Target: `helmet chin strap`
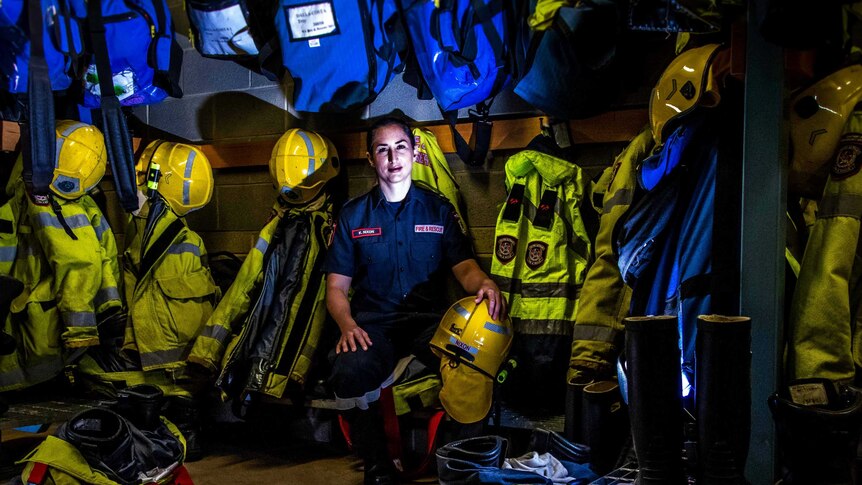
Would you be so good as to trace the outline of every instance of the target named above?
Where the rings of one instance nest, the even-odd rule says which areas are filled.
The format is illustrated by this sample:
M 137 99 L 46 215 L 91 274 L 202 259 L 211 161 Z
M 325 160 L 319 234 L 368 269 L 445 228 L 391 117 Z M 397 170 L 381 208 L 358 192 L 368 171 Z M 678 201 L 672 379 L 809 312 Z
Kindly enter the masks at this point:
M 150 191 L 150 207 L 147 216 L 147 220 L 142 240 L 141 250 L 143 252 L 149 243 L 149 240 L 159 219 L 167 212 L 168 208 L 167 204 L 161 196 L 156 196 L 157 191 Z

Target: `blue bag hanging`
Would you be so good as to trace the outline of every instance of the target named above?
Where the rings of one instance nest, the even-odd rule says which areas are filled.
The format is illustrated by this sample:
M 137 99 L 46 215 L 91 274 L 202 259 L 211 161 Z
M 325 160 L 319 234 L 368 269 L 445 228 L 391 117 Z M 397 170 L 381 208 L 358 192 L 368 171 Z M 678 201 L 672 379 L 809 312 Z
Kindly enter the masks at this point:
M 205 57 L 234 61 L 276 82 L 283 73 L 273 19 L 279 4 L 274 0 L 185 0 L 185 7 L 190 23 L 190 40 L 198 52 Z
M 83 57 L 83 42 L 81 22 L 86 13 L 85 0 L 5 0 L 0 3 L 0 89 L 15 95 L 26 94 L 27 122 L 22 124 L 22 149 L 24 157 L 23 178 L 28 189 L 35 197 L 47 196 L 52 178 L 55 160 L 54 111 L 53 91 L 67 90 L 80 73 L 80 61 Z
M 101 18 L 89 17 L 89 23 L 99 22 L 104 29 L 104 35 L 112 77 L 113 91 L 122 106 L 135 106 L 159 102 L 168 96 L 181 97 L 182 93 L 179 85 L 182 51 L 174 37 L 172 19 L 165 0 L 101 0 Z M 92 58 L 84 77 L 84 89 L 83 106 L 89 108 L 101 107 L 101 90 L 96 58 Z
M 78 75 L 78 61 L 83 53 L 83 42 L 81 22 L 85 16 L 86 8 L 84 0 L 41 0 L 28 2 L 24 0 L 2 0 L 0 4 L 0 75 L 3 81 L 0 89 L 13 93 L 26 93 L 28 89 L 29 67 L 31 55 L 30 28 L 28 21 L 29 16 L 28 9 L 37 7 L 33 15 L 41 11 L 42 23 L 41 44 L 49 75 L 52 90 L 59 91 L 67 89 Z
M 510 38 L 510 20 L 507 16 L 511 14 L 504 0 L 402 0 L 405 22 L 422 75 L 442 110 L 446 112 L 475 105 L 493 97 L 509 82 L 510 54 L 507 44 Z
M 85 75 L 83 107 L 100 108 L 103 133 L 120 204 L 128 213 L 138 209 L 135 166 L 131 137 L 122 107 L 155 103 L 169 96 L 182 97 L 182 92 L 179 86 L 179 74 L 182 52 L 175 40 L 170 14 L 164 0 L 88 0 L 87 12 L 90 46 L 93 51 L 92 61 Z
M 561 6 L 555 14 L 552 25 L 547 30 L 530 32 L 525 71 L 513 89 L 516 94 L 534 107 L 554 117 L 562 119 L 585 118 L 606 110 L 615 99 L 619 90 L 621 78 L 614 71 L 614 59 L 618 42 L 621 15 L 619 3 L 615 0 L 583 0 L 572 6 Z M 535 9 L 535 0 L 531 8 Z
M 310 3 L 306 0 L 281 0 L 275 19 L 284 64 L 294 81 L 294 108 L 299 111 L 316 112 L 334 112 L 345 111 L 364 106 L 373 101 L 401 67 L 401 57 L 398 52 L 404 43 L 398 34 L 397 9 L 394 0 L 327 0 Z

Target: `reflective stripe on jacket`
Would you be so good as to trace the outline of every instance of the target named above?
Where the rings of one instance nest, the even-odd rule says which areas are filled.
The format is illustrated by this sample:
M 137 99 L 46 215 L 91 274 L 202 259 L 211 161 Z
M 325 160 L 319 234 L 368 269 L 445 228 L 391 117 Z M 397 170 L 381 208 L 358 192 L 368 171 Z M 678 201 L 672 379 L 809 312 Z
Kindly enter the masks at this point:
M 215 384 L 226 392 L 236 390 L 260 392 L 281 398 L 289 381 L 302 385 L 311 366 L 326 317 L 324 275 L 321 268 L 332 229 L 332 201 L 325 195 L 305 207 L 283 205 L 279 199 L 274 206 L 274 216 L 263 229 L 253 250 L 249 252 L 235 280 L 216 309 L 193 347 L 189 360 L 221 371 Z M 239 329 L 239 335 L 232 335 L 231 328 Z
M 38 205 L 31 201 L 25 192 L 23 181 L 18 177 L 15 187 L 15 196 L 21 205 L 21 216 L 18 222 L 16 258 L 11 269 L 11 275 L 25 284 L 24 291 L 13 301 L 9 317 L 3 329 L 19 341 L 16 353 L 0 357 L 0 391 L 23 388 L 48 380 L 60 373 L 65 364 L 75 359 L 83 347 L 98 344 L 99 340 L 96 326 L 100 316 L 120 311 L 122 304 L 117 286 L 116 240 L 105 218 L 93 200 L 87 195 L 73 201 L 54 198 L 54 204 Z
M 163 206 L 154 227 L 146 242 L 146 248 L 142 248 L 147 219 L 132 216 L 126 231 L 127 249 L 124 254 L 124 277 L 126 298 L 129 306 L 129 322 L 126 328 L 124 349 L 138 351 L 142 368 L 145 371 L 184 365 L 193 343 L 205 326 L 220 295 L 205 261 L 206 249 L 199 235 L 190 229 L 170 210 Z M 153 249 L 174 222 L 182 224 L 181 229 L 160 247 Z M 144 254 L 154 262 L 149 268 L 140 268 Z M 147 253 L 151 250 L 161 250 L 161 255 L 151 256 Z
M 679 323 L 684 374 L 689 383 L 693 383 L 697 315 L 728 311 L 715 305 L 716 295 L 737 286 L 728 283 L 729 274 L 736 268 L 718 268 L 713 251 L 716 179 L 718 156 L 719 129 L 717 119 L 704 112 L 698 116 L 690 115 L 686 123 L 677 128 L 658 152 L 641 164 L 641 183 L 648 178 L 658 182 L 630 208 L 617 232 L 618 263 L 623 280 L 632 288 L 630 314 L 635 315 L 677 315 Z M 648 166 L 653 172 L 649 178 L 643 174 Z
M 219 372 L 226 347 L 232 336 L 232 327 L 240 325 L 239 321 L 247 315 L 255 289 L 264 276 L 262 272 L 264 257 L 273 234 L 281 216 L 271 218 L 262 229 L 254 246 L 247 255 L 235 279 L 211 315 L 195 342 L 187 360 L 204 366 L 214 373 Z
M 841 382 L 852 382 L 856 374 L 855 369 L 862 365 L 862 336 L 857 326 L 857 315 L 860 309 L 862 270 L 859 241 L 860 221 L 862 217 L 862 173 L 858 172 L 862 158 L 858 154 L 858 144 L 862 136 L 862 112 L 854 111 L 846 123 L 844 136 L 839 144 L 835 165 L 824 189 L 816 219 L 810 231 L 791 304 L 789 319 L 786 370 L 788 380 L 818 377 Z
M 637 186 L 635 167 L 649 154 L 654 144 L 651 132 L 647 127 L 631 141 L 627 148 L 618 156 L 610 169 L 610 179 L 603 198 L 599 227 L 595 243 L 595 260 L 588 270 L 579 302 L 579 307 L 574 326 L 569 378 L 574 379 L 579 371 L 588 370 L 593 374 L 612 375 L 615 371 L 615 365 L 624 329 L 622 319 L 628 315 L 631 295 L 631 290 L 622 280 L 614 251 L 614 229 L 617 223 L 630 208 Z
M 570 162 L 534 150 L 525 150 L 509 158 L 506 164 L 506 184 L 509 196 L 498 217 L 495 234 L 495 251 L 490 272 L 509 302 L 509 314 L 517 333 L 571 335 L 573 323 L 578 310 L 578 301 L 590 254 L 590 242 L 580 215 L 580 205 L 585 196 L 585 185 L 580 168 Z

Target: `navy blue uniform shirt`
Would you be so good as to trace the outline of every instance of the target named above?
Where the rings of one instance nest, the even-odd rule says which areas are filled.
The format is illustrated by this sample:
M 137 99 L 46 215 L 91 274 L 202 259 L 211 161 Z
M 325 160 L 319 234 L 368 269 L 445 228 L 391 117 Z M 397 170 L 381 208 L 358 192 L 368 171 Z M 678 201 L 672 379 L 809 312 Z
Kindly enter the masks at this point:
M 324 272 L 352 277 L 353 296 L 351 300 L 351 309 L 354 314 L 361 311 L 382 312 L 415 311 L 434 311 L 446 308 L 446 278 L 453 266 L 474 256 L 471 243 L 462 230 L 453 206 L 442 196 L 413 184 L 402 202 L 387 202 L 378 185 L 367 193 L 348 202 L 342 208 L 324 264 Z

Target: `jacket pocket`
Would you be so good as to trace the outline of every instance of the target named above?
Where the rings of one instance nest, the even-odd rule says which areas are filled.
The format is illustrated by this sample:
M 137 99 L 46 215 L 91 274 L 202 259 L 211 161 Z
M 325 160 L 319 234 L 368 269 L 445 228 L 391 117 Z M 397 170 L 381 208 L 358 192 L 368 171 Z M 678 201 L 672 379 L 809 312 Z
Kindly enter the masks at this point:
M 163 296 L 168 326 L 172 332 L 177 345 L 184 346 L 194 339 L 206 323 L 212 312 L 216 288 L 210 273 L 205 270 L 168 278 L 157 279 L 156 282 Z

